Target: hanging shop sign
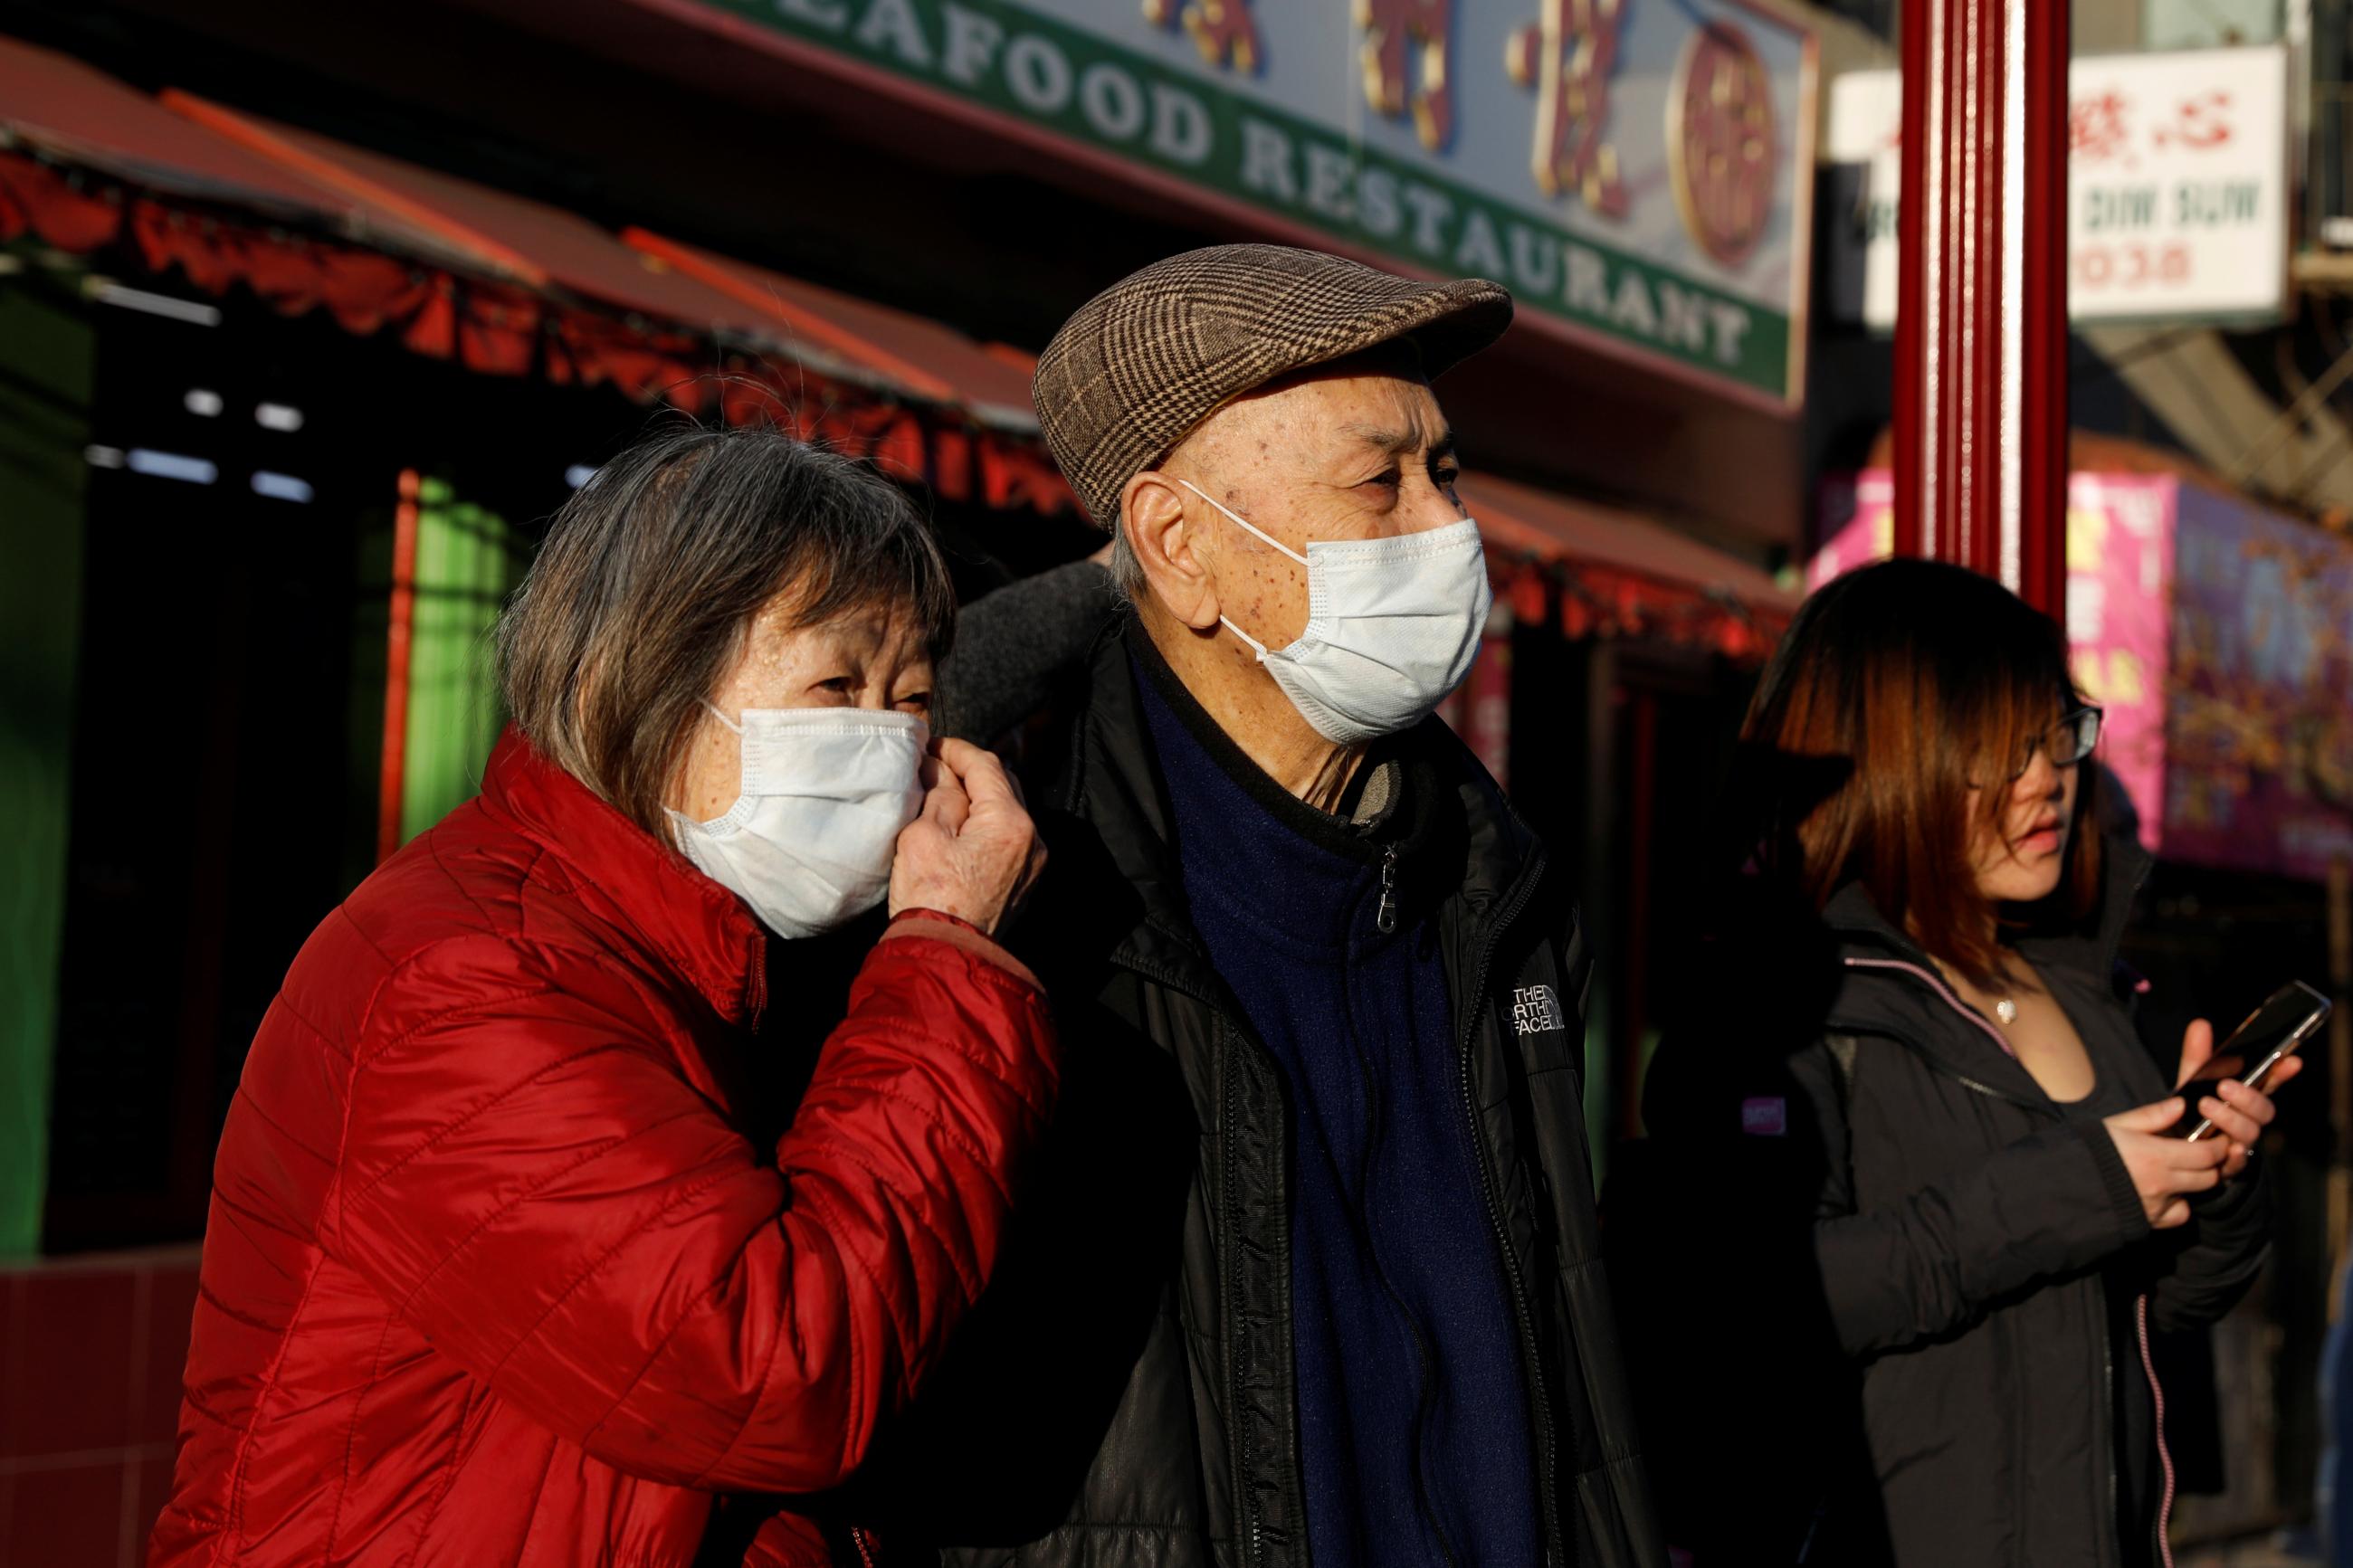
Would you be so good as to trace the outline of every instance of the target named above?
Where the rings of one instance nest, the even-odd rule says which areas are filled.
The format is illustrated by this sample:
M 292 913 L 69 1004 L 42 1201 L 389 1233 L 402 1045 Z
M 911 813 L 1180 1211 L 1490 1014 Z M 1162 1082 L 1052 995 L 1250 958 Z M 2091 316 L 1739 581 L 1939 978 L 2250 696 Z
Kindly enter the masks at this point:
M 2278 46 L 2079 58 L 2072 66 L 2069 116 L 2069 313 L 2074 321 L 2256 321 L 2281 317 L 2288 301 L 2289 193 L 2286 55 Z M 1825 286 L 1832 319 L 1892 331 L 1896 311 L 1896 218 L 1902 111 L 1899 72 L 1849 72 L 1831 83 L 1826 197 L 1832 209 Z
M 867 81 L 946 100 L 1188 200 L 1236 207 L 1282 238 L 1335 243 L 1431 273 L 1483 275 L 1507 282 L 1528 314 L 1749 401 L 1792 407 L 1799 398 L 1810 202 L 1813 43 L 1803 26 L 1763 0 L 662 0 L 755 25 L 796 55 L 849 68 Z
M 2333 861 L 2353 857 L 2353 544 L 2244 500 L 2168 476 L 2074 473 L 2069 486 L 2067 621 L 2076 684 L 2107 712 L 2099 756 L 2133 801 L 2143 843 L 2171 860 L 2318 879 Z M 1811 586 L 1890 552 L 1893 542 L 1893 476 L 1873 470 L 1830 492 L 1822 544 L 1809 571 Z

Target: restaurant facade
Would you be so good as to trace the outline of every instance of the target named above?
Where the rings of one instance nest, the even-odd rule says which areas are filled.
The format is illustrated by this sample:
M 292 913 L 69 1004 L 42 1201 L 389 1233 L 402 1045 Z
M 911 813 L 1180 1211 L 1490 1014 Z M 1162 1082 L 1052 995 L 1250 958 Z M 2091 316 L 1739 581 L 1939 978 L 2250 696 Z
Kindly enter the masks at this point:
M 1793 611 L 1802 544 L 1814 50 L 1799 8 L 1705 0 L 1675 8 L 1499 0 L 1438 5 L 1056 0 L 522 0 L 365 10 L 124 0 L 69 10 L 0 5 L 0 603 L 10 642 L 0 944 L 0 1256 L 46 1260 L 0 1272 L 0 1385 L 38 1420 L 0 1423 L 0 1557 L 133 1563 L 168 1473 L 178 1368 L 216 1138 L 253 1029 L 300 942 L 376 861 L 470 794 L 501 721 L 484 637 L 552 511 L 613 449 L 663 417 L 770 423 L 875 459 L 937 519 L 965 596 L 1094 548 L 1028 406 L 1032 356 L 1071 309 L 1135 267 L 1188 247 L 1247 238 L 1318 246 L 1403 270 L 1504 278 L 1522 301 L 1512 334 L 1444 384 L 1498 595 L 1485 655 L 1447 712 L 1577 876 L 1606 957 L 1588 1038 L 1589 1112 L 1602 1139 L 1628 1132 L 1661 984 L 1648 957 L 1689 919 L 1707 795 L 1754 671 Z M 64 1507 L 21 1508 L 30 1474 Z

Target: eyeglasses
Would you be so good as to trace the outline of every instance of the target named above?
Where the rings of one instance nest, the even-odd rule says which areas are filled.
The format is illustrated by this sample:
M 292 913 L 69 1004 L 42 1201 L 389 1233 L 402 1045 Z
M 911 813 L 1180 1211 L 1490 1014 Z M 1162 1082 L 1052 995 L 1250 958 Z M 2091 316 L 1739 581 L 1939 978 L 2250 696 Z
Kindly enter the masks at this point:
M 2070 712 L 2047 731 L 2029 740 L 2023 756 L 2010 775 L 2012 783 L 2025 775 L 2038 750 L 2044 753 L 2055 768 L 2063 769 L 2076 765 L 2091 755 L 2096 745 L 2103 727 L 2104 710 L 2096 706 L 2085 706 Z

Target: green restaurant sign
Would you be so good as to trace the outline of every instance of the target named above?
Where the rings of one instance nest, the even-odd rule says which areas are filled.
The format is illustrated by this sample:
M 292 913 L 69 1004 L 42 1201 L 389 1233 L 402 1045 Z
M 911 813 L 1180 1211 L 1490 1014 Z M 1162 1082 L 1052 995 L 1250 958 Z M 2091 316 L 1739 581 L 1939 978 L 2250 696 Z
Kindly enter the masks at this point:
M 1794 407 L 1801 387 L 1814 75 L 1812 41 L 1799 24 L 1757 0 L 694 0 L 820 52 L 1180 184 L 1303 238 L 1314 235 L 1422 270 L 1504 279 L 1535 318 L 1752 403 Z

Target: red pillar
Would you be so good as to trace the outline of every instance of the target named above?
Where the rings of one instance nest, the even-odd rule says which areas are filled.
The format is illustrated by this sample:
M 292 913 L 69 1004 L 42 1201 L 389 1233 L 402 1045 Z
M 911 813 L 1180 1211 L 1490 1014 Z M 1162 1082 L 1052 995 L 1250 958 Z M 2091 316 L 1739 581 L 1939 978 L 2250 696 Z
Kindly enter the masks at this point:
M 2066 221 L 2067 79 L 2070 6 L 2063 0 L 1905 0 L 1903 14 L 1903 161 L 1894 410 L 1896 551 L 1962 563 L 2000 579 L 2040 609 L 2063 615 L 2067 448 Z

